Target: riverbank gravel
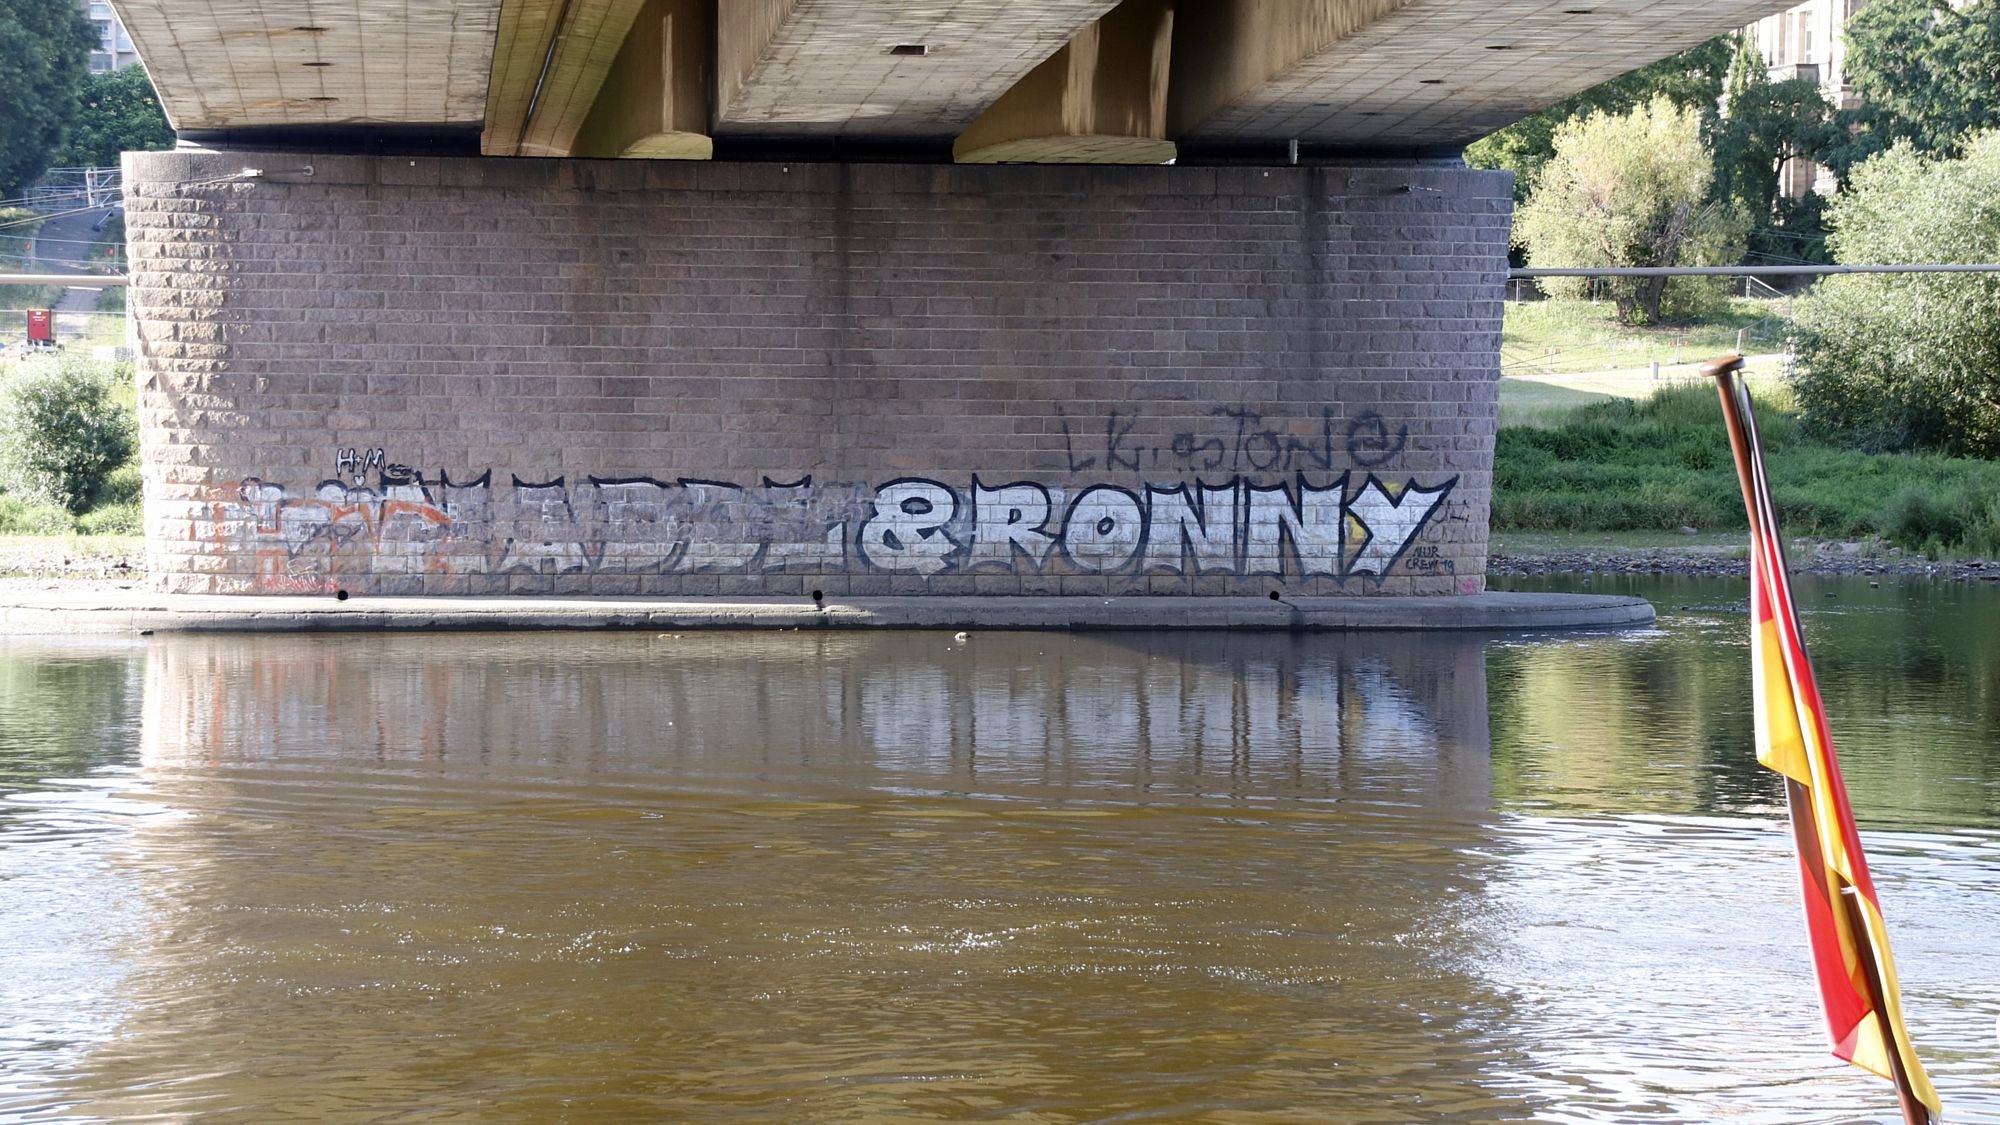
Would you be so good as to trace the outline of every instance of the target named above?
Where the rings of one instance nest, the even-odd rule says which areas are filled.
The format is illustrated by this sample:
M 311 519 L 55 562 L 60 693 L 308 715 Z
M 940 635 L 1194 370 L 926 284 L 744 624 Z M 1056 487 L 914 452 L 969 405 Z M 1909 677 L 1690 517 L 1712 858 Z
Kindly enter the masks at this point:
M 1495 553 L 1488 557 L 1488 576 L 1529 576 L 1563 574 L 1648 574 L 1705 577 L 1748 577 L 1747 548 L 1581 546 Z M 1936 560 L 1876 545 L 1852 542 L 1799 540 L 1788 546 L 1790 571 L 1800 574 L 1918 578 L 1952 581 L 2000 581 L 2000 563 L 1988 560 Z

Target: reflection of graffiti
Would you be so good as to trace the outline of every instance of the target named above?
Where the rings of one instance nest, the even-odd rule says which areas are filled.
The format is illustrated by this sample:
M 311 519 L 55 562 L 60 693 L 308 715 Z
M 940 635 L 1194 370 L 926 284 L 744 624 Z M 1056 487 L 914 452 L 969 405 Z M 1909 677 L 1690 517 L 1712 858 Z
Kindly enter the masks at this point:
M 1281 636 L 1128 636 L 1111 645 L 1047 645 L 989 637 L 964 647 L 864 632 L 813 646 L 764 633 L 688 635 L 667 649 L 617 643 L 558 647 L 526 634 L 495 635 L 440 660 L 426 644 L 388 643 L 362 653 L 279 636 L 214 640 L 184 635 L 154 646 L 147 661 L 142 756 L 148 766 L 295 759 L 303 739 L 322 752 L 476 762 L 481 769 L 564 764 L 587 752 L 596 771 L 620 759 L 652 770 L 739 771 L 748 749 L 766 766 L 823 769 L 829 745 L 851 749 L 844 764 L 959 776 L 962 791 L 977 777 L 1128 783 L 1138 768 L 1150 784 L 1184 787 L 1212 774 L 1230 794 L 1252 784 L 1277 792 L 1352 793 L 1355 767 L 1392 770 L 1400 800 L 1448 790 L 1480 804 L 1490 792 L 1483 643 L 1474 638 L 1425 635 L 1327 636 L 1304 648 Z M 579 708 L 587 708 L 593 738 L 576 739 Z
M 1213 575 L 1381 579 L 1401 563 L 1408 574 L 1450 570 L 1434 549 L 1404 557 L 1458 482 L 1456 477 L 1428 484 L 1345 474 L 1257 483 L 1249 477 L 1124 487 L 1104 483 L 1067 488 L 1025 480 L 991 486 L 975 476 L 966 489 L 930 479 L 902 478 L 878 484 L 764 481 L 754 487 L 714 480 L 590 477 L 582 484 L 515 477 L 497 497 L 490 472 L 466 484 L 386 465 L 373 489 L 327 479 L 304 493 L 254 478 L 207 504 L 195 530 L 227 553 L 250 553 L 258 587 L 278 593 L 331 589 L 334 574 L 398 576 L 491 574 L 869 572 L 927 577 L 950 573 L 1008 573 L 1022 575 Z

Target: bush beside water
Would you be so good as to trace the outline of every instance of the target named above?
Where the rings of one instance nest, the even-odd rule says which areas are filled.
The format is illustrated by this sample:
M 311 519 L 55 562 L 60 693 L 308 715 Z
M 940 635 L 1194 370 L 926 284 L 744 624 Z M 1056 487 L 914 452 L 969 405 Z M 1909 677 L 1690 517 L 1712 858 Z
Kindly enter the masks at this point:
M 1712 384 L 1665 388 L 1648 400 L 1599 403 L 1577 408 L 1550 428 L 1506 427 L 1498 434 L 1493 497 L 1493 527 L 1505 531 L 1663 531 L 1688 526 L 1710 531 L 1748 529 L 1739 486 Z M 1879 455 L 1823 444 L 1804 434 L 1788 393 L 1761 393 L 1758 420 L 1781 526 L 1787 534 L 1849 539 L 1876 536 L 1904 548 L 1931 554 L 2000 555 L 2000 463 L 1930 454 Z
M 1801 360 L 1798 394 L 1803 417 L 1811 433 L 1845 444 L 1886 451 L 1920 449 L 1977 457 L 2000 457 L 2000 274 L 1876 274 L 1828 277 L 1799 302 L 1793 329 Z M 1831 208 L 1830 247 L 1840 263 L 1992 262 L 2000 255 L 2000 130 L 1971 136 L 1960 158 L 1933 158 L 1902 144 L 1859 164 Z
M 0 369 L 0 534 L 136 534 L 139 530 L 140 471 L 135 461 L 137 446 L 130 363 L 102 364 L 73 354 L 24 358 Z

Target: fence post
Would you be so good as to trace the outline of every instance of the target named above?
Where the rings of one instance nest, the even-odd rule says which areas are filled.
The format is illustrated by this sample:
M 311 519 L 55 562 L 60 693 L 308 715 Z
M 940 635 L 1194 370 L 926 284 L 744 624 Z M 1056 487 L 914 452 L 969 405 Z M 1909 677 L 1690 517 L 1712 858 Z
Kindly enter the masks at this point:
M 1656 358 L 1651 361 L 1651 379 L 1654 384 L 1658 384 L 1660 379 L 1660 361 Z
M 1739 356 L 1745 354 L 1745 346 L 1747 330 L 1740 328 L 1737 333 L 1735 350 L 1735 354 Z

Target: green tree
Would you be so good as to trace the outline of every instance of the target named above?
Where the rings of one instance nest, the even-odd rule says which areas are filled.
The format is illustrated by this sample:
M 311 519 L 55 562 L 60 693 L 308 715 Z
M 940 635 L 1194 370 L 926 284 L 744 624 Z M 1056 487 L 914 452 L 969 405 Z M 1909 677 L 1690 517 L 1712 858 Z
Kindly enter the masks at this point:
M 11 197 L 42 174 L 77 110 L 79 89 L 88 69 L 88 55 L 98 41 L 97 33 L 74 0 L 0 0 L 0 185 L 0 197 Z
M 1730 208 L 1710 200 L 1714 164 L 1700 137 L 1700 113 L 1660 97 L 1621 116 L 1600 112 L 1568 122 L 1556 131 L 1554 152 L 1529 199 L 1518 209 L 1513 234 L 1533 267 L 1673 266 L 1735 263 L 1742 253 L 1744 224 Z M 1704 279 L 1613 279 L 1607 283 L 1621 323 L 1648 323 L 1691 315 L 1721 296 L 1718 286 Z M 1551 279 L 1545 286 L 1553 296 L 1582 296 L 1584 279 Z
M 1861 105 L 1841 115 L 1851 140 L 1828 154 L 1828 163 L 1842 174 L 1860 161 L 1899 142 L 1908 142 L 1916 152 L 1957 155 L 1966 136 L 1973 131 L 2000 127 L 2000 0 L 1976 0 L 1958 7 L 1944 0 L 1874 0 L 1846 23 L 1846 72 Z
M 1539 179 L 1544 165 L 1554 156 L 1557 130 L 1571 119 L 1595 112 L 1621 114 L 1660 98 L 1711 117 L 1722 94 L 1736 46 L 1732 36 L 1719 36 L 1681 53 L 1600 83 L 1473 143 L 1465 151 L 1464 159 L 1470 167 L 1514 171 L 1516 200 L 1526 200 Z
M 161 108 L 150 80 L 141 66 L 127 66 L 117 70 L 88 75 L 81 92 L 81 107 L 63 143 L 51 159 L 60 166 L 116 166 L 122 152 L 168 149 L 176 144 L 176 136 Z
M 1732 68 L 1723 116 L 1710 129 L 1716 169 L 1713 197 L 1732 206 L 1753 225 L 1747 244 L 1753 257 L 1825 261 L 1824 230 L 1821 223 L 1824 201 L 1809 193 L 1805 200 L 1782 198 L 1780 188 L 1786 165 L 1799 161 L 1817 161 L 1843 141 L 1844 133 L 1835 123 L 1835 111 L 1814 82 L 1800 77 L 1772 83 L 1760 52 L 1746 39 Z
M 55 361 L 40 360 L 21 364 L 0 388 L 0 485 L 16 496 L 61 506 L 73 514 L 85 511 L 103 490 L 111 473 L 131 456 L 136 443 L 136 424 L 132 412 L 114 399 L 110 381 L 129 375 L 129 366 L 109 372 L 79 357 L 64 356 Z
M 1923 448 L 1964 455 L 2000 458 L 2000 278 L 1990 274 L 1871 274 L 1828 277 L 1796 306 L 1794 330 L 1802 366 L 1795 388 L 1804 424 L 1817 436 L 1879 450 Z M 1907 140 L 1855 167 L 1830 209 L 1830 249 L 1841 264 L 2000 261 L 2000 131 L 1989 131 L 1965 140 L 1961 158 L 1923 154 Z

